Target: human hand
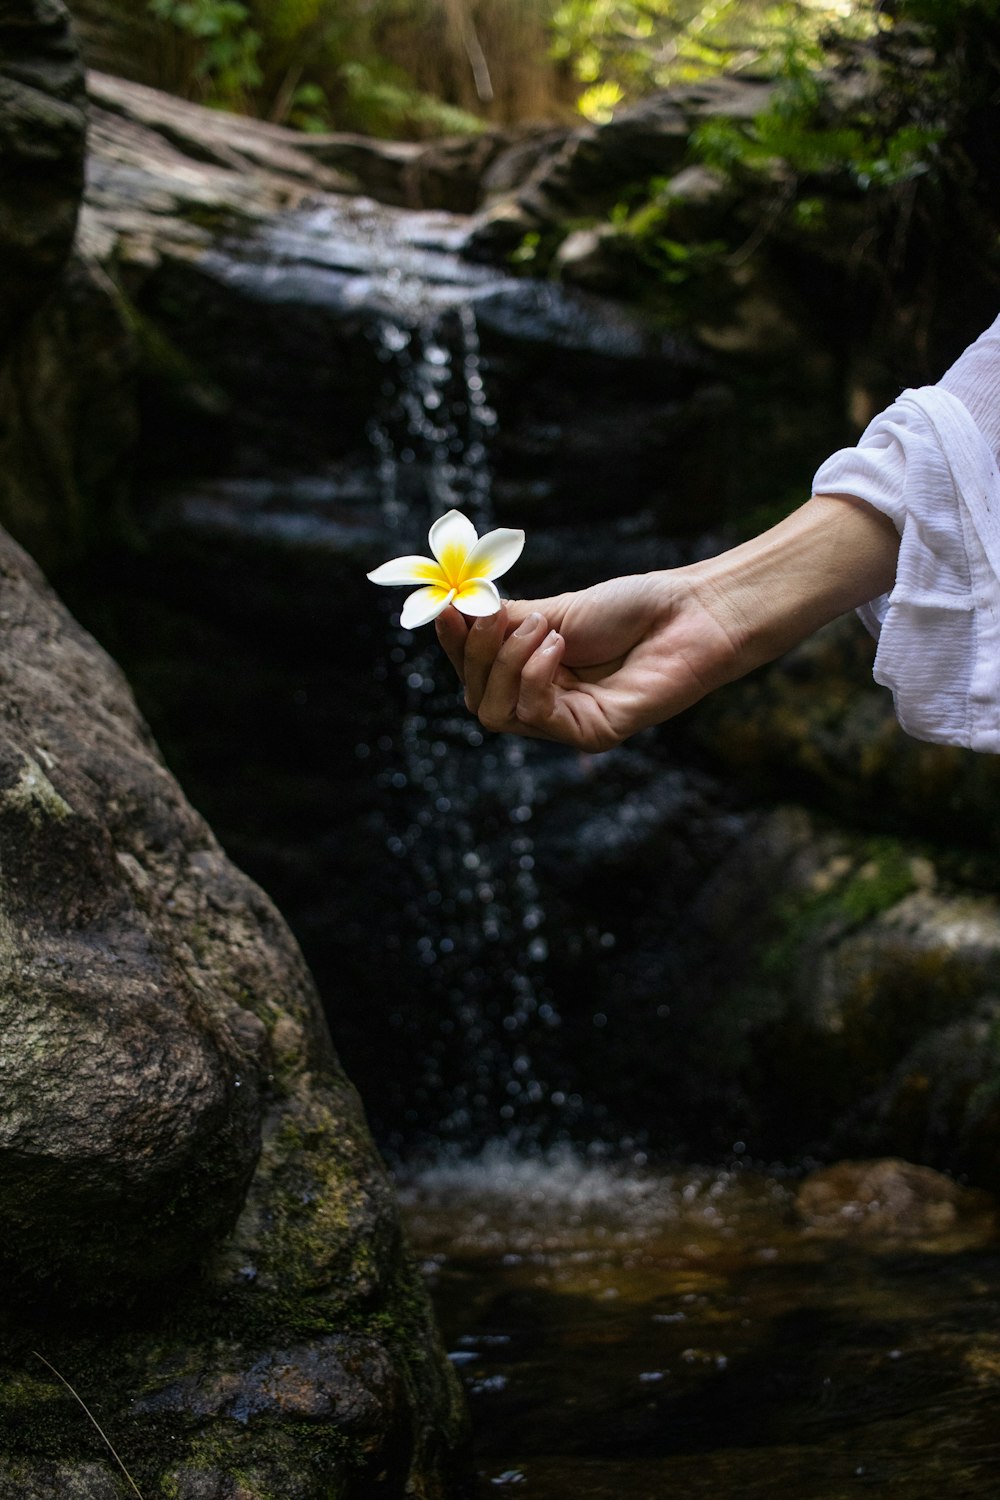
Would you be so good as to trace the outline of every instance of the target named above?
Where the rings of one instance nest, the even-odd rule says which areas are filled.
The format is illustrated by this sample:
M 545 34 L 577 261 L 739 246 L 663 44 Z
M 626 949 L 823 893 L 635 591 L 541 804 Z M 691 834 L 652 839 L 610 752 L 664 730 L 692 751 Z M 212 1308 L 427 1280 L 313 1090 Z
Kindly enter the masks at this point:
M 687 707 L 734 674 L 741 647 L 736 631 L 717 617 L 682 570 L 621 577 L 575 593 L 505 605 L 499 613 L 469 622 L 451 607 L 436 622 L 438 637 L 465 688 L 466 703 L 487 729 L 564 742 L 590 752 L 608 750 L 638 730 L 663 721 Z
M 450 607 L 435 622 L 439 638 L 464 686 L 467 704 L 487 729 L 564 742 L 590 752 L 608 750 L 638 730 L 669 719 L 714 689 L 778 655 L 834 617 L 892 588 L 900 538 L 888 518 L 852 496 L 817 495 L 771 530 L 715 558 L 682 569 L 621 577 L 575 593 L 509 604 L 472 624 Z

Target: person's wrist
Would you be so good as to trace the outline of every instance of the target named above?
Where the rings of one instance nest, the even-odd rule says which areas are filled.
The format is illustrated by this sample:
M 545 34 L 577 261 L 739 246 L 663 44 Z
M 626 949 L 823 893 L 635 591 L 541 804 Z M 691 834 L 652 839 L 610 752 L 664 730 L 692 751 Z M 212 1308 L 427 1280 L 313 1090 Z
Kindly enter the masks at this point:
M 769 531 L 720 555 L 686 569 L 689 584 L 701 604 L 717 620 L 732 643 L 733 678 L 776 657 L 831 620 L 892 588 L 900 539 L 890 519 L 853 496 L 817 495 Z

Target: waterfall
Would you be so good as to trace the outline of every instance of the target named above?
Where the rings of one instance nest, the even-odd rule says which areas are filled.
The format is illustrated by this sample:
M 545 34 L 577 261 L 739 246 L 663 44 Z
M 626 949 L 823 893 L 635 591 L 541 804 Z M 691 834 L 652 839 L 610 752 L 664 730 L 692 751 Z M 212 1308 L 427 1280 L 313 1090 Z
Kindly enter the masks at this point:
M 390 859 L 405 860 L 415 876 L 416 898 L 404 915 L 411 955 L 422 980 L 415 1002 L 436 1012 L 435 1038 L 420 1058 L 415 1092 L 437 1117 L 436 1132 L 445 1141 L 501 1132 L 514 1141 L 531 1140 L 543 1120 L 551 1133 L 553 1113 L 572 1111 L 579 1101 L 553 1085 L 536 1055 L 536 1042 L 561 1024 L 547 978 L 546 910 L 537 876 L 531 826 L 538 791 L 533 761 L 523 740 L 487 736 L 459 702 L 457 683 L 429 628 L 411 633 L 393 623 L 381 671 L 396 678 L 406 704 L 402 722 L 376 774 L 388 797 L 384 846 Z M 495 526 L 487 441 L 497 418 L 489 402 L 474 312 L 467 303 L 410 326 L 388 318 L 375 333 L 386 372 L 382 408 L 369 427 L 379 471 L 383 518 L 403 552 L 425 552 L 430 522 L 453 507 L 465 512 L 481 534 Z
M 171 588 L 165 631 L 171 700 L 160 714 L 163 666 L 153 661 L 151 701 L 226 843 L 287 912 L 320 984 L 335 1038 L 384 1148 L 398 1157 L 445 1140 L 471 1149 L 500 1137 L 507 1147 L 601 1140 L 632 1150 L 664 1098 L 662 1065 L 673 1016 L 681 897 L 714 861 L 715 834 L 700 834 L 694 851 L 685 832 L 702 818 L 703 791 L 648 739 L 596 759 L 556 746 L 485 733 L 462 705 L 453 674 L 428 626 L 412 634 L 397 627 L 401 595 L 369 586 L 364 572 L 389 556 L 426 551 L 430 522 L 455 506 L 484 533 L 498 518 L 527 527 L 529 544 L 510 581 L 527 596 L 677 560 L 643 510 L 644 475 L 633 467 L 623 495 L 621 469 L 634 453 L 634 420 L 651 376 L 661 374 L 657 423 L 666 428 L 683 370 L 671 344 L 619 310 L 461 258 L 462 225 L 450 215 L 404 212 L 349 198 L 277 216 L 260 233 L 223 239 L 197 263 L 196 296 L 215 298 L 222 325 L 242 332 L 221 348 L 226 443 L 206 449 L 217 470 L 172 484 L 162 503 L 161 537 L 176 539 L 179 566 L 144 583 L 129 564 L 135 619 L 122 640 L 148 635 L 149 589 Z M 194 615 L 211 652 L 226 651 L 225 689 L 204 690 Z M 204 334 L 203 359 L 216 356 L 214 322 Z M 618 467 L 609 497 L 609 453 Z M 677 856 L 679 879 L 663 870 Z

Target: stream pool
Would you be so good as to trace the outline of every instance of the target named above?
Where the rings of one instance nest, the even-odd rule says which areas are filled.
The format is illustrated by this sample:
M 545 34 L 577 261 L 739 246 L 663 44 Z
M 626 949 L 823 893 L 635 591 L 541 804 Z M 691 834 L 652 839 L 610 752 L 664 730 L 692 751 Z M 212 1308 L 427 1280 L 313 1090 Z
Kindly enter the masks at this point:
M 429 1283 L 448 1348 L 468 1392 L 476 1433 L 476 1460 L 483 1496 L 510 1490 L 527 1500 L 662 1500 L 709 1496 L 835 1500 L 871 1492 L 915 1500 L 1000 1495 L 1000 1249 L 990 1211 L 975 1208 L 935 1235 L 820 1233 L 798 1221 L 793 1178 L 737 1168 L 673 1175 L 567 1152 L 529 1160 L 497 1146 L 473 1161 L 442 1162 L 399 1179 L 408 1231 Z

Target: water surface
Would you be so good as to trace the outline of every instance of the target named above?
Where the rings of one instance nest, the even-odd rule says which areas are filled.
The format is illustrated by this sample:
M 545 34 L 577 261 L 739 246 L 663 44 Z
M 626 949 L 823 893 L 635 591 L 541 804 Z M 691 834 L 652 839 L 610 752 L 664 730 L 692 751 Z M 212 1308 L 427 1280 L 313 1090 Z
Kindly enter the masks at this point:
M 792 1178 L 736 1168 L 677 1176 L 568 1153 L 523 1160 L 498 1146 L 472 1162 L 439 1163 L 401 1182 L 409 1233 L 428 1277 L 446 1340 L 472 1404 L 483 1495 L 509 1489 L 528 1500 L 663 1500 L 667 1497 L 789 1496 L 789 1500 L 838 1500 L 867 1492 L 910 1497 L 991 1496 L 1000 1491 L 1000 1255 L 988 1212 L 968 1213 L 949 1232 L 931 1237 L 822 1235 L 797 1221 Z

